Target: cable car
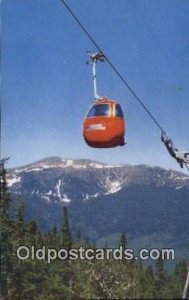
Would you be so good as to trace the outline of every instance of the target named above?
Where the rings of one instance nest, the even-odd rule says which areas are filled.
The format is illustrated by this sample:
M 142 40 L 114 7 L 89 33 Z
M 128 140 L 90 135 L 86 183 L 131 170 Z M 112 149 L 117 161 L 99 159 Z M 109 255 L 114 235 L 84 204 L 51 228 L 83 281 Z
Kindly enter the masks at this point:
M 103 97 L 90 107 L 86 117 L 83 124 L 83 135 L 86 142 L 89 146 L 97 148 L 109 148 L 124 145 L 125 123 L 123 112 L 120 104 L 113 100 Z
M 125 143 L 124 139 L 125 129 L 125 124 L 124 115 L 121 107 L 119 103 L 106 97 L 100 97 L 97 92 L 96 79 L 96 65 L 97 61 L 104 61 L 105 58 L 102 52 L 94 54 L 89 54 L 91 59 L 91 63 L 93 66 L 93 74 L 94 94 L 95 102 L 90 108 L 84 120 L 83 125 L 83 136 L 87 144 L 92 147 L 99 148 L 109 148 L 119 146 L 123 146 Z

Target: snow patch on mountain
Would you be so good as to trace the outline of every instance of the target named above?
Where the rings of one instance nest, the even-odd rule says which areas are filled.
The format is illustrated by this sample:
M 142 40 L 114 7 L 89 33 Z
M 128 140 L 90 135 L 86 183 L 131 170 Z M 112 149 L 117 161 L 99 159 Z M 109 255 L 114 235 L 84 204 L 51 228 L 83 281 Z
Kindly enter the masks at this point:
M 25 172 L 25 173 L 34 172 L 40 172 L 49 169 L 56 168 L 65 169 L 63 168 L 82 169 L 92 168 L 97 169 L 106 169 L 123 167 L 123 165 L 111 165 L 97 162 L 88 160 L 81 160 L 83 159 L 76 160 L 70 159 L 54 158 L 51 158 L 44 160 L 22 167 L 15 169 L 13 172 L 17 174 Z
M 179 189 L 183 188 L 183 186 L 179 186 L 174 189 L 176 190 L 181 190 Z
M 87 193 L 82 195 L 83 197 L 83 201 L 86 201 L 92 198 L 96 198 L 101 195 L 99 194 L 101 193 L 97 193 L 90 195 Z
M 107 194 L 105 195 L 115 193 L 119 191 L 119 189 L 120 191 L 122 187 L 121 186 L 121 182 L 119 180 L 111 181 L 109 177 L 108 176 L 106 180 L 106 184 L 107 192 L 104 194 Z
M 137 185 L 144 184 L 154 184 L 158 187 L 162 188 L 168 186 L 177 190 L 187 187 L 189 183 L 189 176 L 172 170 L 167 171 L 160 168 L 155 168 L 139 165 L 140 166 L 118 165 L 110 165 L 102 163 L 96 161 L 80 159 L 76 160 L 72 159 L 64 159 L 56 157 L 45 159 L 23 167 L 10 170 L 7 174 L 7 178 L 8 186 L 13 193 L 18 193 L 23 192 L 23 187 L 27 186 L 28 192 L 28 197 L 42 198 L 48 202 L 62 203 L 68 203 L 77 199 L 87 201 L 97 198 L 116 193 L 123 189 L 130 186 L 133 182 Z M 48 169 L 48 173 L 44 171 Z
M 41 171 L 44 169 L 39 167 L 37 168 L 26 169 L 25 172 L 34 172 Z
M 62 161 L 66 163 L 63 164 L 64 167 L 69 167 L 74 165 L 74 164 L 73 160 L 67 159 L 68 160 L 64 160 Z M 63 165 L 61 165 L 61 166 L 62 166 Z
M 61 183 L 63 182 L 59 179 L 57 184 L 55 188 L 57 192 L 57 196 L 60 200 L 60 202 L 67 202 L 67 203 L 71 201 L 65 193 L 62 193 L 62 196 L 61 193 L 61 184 L 63 187 L 64 183 Z
M 53 194 L 52 190 L 51 190 L 45 194 L 47 195 L 48 196 L 49 196 Z
M 61 197 L 60 188 L 61 184 L 61 180 L 59 179 L 57 184 L 55 188 L 57 191 L 57 195 L 60 199 Z
M 184 177 L 186 176 L 182 177 L 175 177 L 174 179 L 175 181 L 179 180 L 186 181 L 184 180 L 189 181 L 189 177 L 188 176 Z
M 21 177 L 19 177 L 15 175 L 12 176 L 7 178 L 7 186 L 10 187 L 15 184 L 21 181 Z
M 49 197 L 45 195 L 41 196 L 41 198 L 47 200 L 49 203 L 51 201 Z
M 60 202 L 64 202 L 68 203 L 71 202 L 71 198 L 70 200 L 66 194 L 63 194 L 63 196 L 60 200 Z
M 42 171 L 46 169 L 48 169 L 52 167 L 51 165 L 44 164 L 40 164 L 36 166 L 35 165 L 32 167 L 28 167 L 16 169 L 15 172 L 16 173 L 18 174 L 23 172 L 27 173 L 32 172 L 37 172 Z
M 177 173 L 172 172 L 168 178 L 169 179 L 176 181 L 180 181 L 178 180 L 185 181 L 189 181 L 189 176 L 184 176 L 183 174 L 179 176 L 178 175 Z

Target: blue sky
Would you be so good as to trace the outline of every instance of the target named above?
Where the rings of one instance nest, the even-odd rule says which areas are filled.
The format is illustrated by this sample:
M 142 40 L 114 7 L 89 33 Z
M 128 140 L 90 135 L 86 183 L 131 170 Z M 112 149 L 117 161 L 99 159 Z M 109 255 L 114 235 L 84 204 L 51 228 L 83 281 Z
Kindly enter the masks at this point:
M 144 164 L 153 165 L 180 170 L 176 163 L 169 155 L 160 140 L 160 131 L 132 95 L 106 63 L 98 64 L 97 71 L 98 90 L 100 95 L 105 95 L 120 102 L 123 108 L 126 119 L 126 146 L 112 149 L 94 149 L 87 146 L 82 137 L 82 122 L 87 110 L 93 100 L 93 91 L 91 69 L 86 63 L 87 58 L 86 49 L 96 53 L 95 48 L 83 33 L 59 0 L 1 0 L 2 34 L 1 65 L 2 87 L 1 95 L 2 101 L 2 156 L 11 156 L 8 167 L 20 166 L 50 156 L 60 156 L 66 158 L 85 158 L 110 163 L 121 164 Z M 66 0 L 69 5 L 109 58 L 162 126 L 174 141 L 176 146 L 182 150 L 189 150 L 189 126 L 188 122 L 189 108 L 189 87 L 188 83 L 189 73 L 189 0 Z

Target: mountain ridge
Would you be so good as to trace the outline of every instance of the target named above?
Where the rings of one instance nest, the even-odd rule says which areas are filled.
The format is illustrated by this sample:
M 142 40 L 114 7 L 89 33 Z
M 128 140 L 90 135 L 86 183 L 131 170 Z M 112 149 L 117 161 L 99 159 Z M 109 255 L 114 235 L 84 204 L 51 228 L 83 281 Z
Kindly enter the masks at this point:
M 56 158 L 50 157 L 20 168 L 12 169 L 7 171 L 7 181 L 13 202 L 13 207 L 16 198 L 21 196 L 24 200 L 26 213 L 26 221 L 33 219 L 37 220 L 41 229 L 47 231 L 56 223 L 59 227 L 62 222 L 62 206 L 69 206 L 70 223 L 73 234 L 76 234 L 80 230 L 83 236 L 90 238 L 94 241 L 102 241 L 111 236 L 118 236 L 121 232 L 125 231 L 134 242 L 135 245 L 143 246 L 143 242 L 153 246 L 154 237 L 159 237 L 158 241 L 158 245 L 177 248 L 182 247 L 179 253 L 183 252 L 184 246 L 188 248 L 189 238 L 189 226 L 188 222 L 189 202 L 189 177 L 182 173 L 172 170 L 166 170 L 159 167 L 154 167 L 143 165 L 134 166 L 126 165 L 110 165 L 92 161 L 93 160 L 79 160 Z M 188 252 L 185 248 L 184 253 Z
M 20 180 L 15 176 L 20 173 L 38 172 L 46 170 L 55 168 L 60 169 L 69 169 L 69 168 L 81 171 L 81 169 L 112 169 L 114 172 L 118 170 L 125 170 L 125 173 L 129 173 L 129 176 L 133 177 L 134 176 L 140 180 L 147 179 L 143 177 L 146 171 L 150 172 L 150 176 L 156 174 L 154 179 L 158 182 L 156 183 L 161 182 L 159 178 L 166 177 L 169 181 L 173 180 L 178 182 L 186 180 L 186 183 L 189 179 L 189 176 L 177 171 L 171 170 L 166 170 L 162 168 L 158 167 L 153 167 L 145 165 L 134 165 L 136 166 L 128 165 L 120 165 L 122 164 L 115 165 L 102 163 L 97 161 L 82 159 L 66 159 L 58 157 L 49 157 L 20 167 L 8 169 L 8 185 L 9 187 L 13 184 Z M 11 174 L 12 176 L 12 183 L 11 180 Z

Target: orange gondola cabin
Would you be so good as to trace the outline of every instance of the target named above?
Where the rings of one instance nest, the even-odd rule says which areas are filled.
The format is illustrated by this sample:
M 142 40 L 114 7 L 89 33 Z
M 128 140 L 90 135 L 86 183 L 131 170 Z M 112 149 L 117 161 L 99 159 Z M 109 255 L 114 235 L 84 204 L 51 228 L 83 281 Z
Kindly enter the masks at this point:
M 83 125 L 83 136 L 87 144 L 92 147 L 97 148 L 109 148 L 113 147 L 125 145 L 124 137 L 125 131 L 125 122 L 123 112 L 121 108 L 120 104 L 113 100 L 111 100 L 106 97 L 100 97 L 97 92 L 96 75 L 96 64 L 98 60 L 102 62 L 106 59 L 102 52 L 92 54 L 88 51 L 91 61 L 88 63 L 92 64 L 93 79 L 94 91 L 94 96 L 95 102 L 90 108 L 85 118 Z
M 102 97 L 93 104 L 90 108 L 84 121 L 83 126 L 83 135 L 86 142 L 89 146 L 97 148 L 109 148 L 124 145 L 125 124 L 124 115 L 120 104 L 113 100 L 111 100 L 105 97 Z

